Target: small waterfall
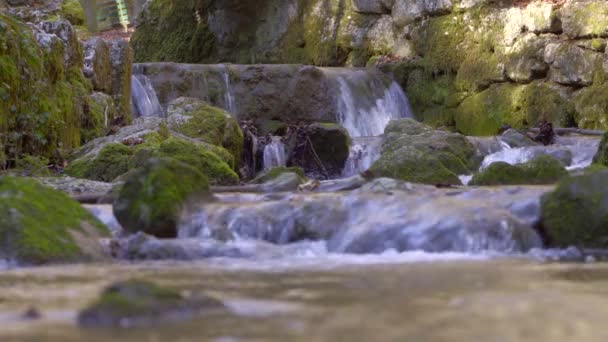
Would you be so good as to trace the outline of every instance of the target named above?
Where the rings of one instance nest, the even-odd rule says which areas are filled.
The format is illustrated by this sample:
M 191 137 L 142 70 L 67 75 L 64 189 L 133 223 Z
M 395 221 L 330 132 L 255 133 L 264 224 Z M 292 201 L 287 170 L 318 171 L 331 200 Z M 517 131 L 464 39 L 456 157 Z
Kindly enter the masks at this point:
M 270 143 L 265 146 L 263 153 L 263 164 L 264 170 L 272 169 L 273 167 L 286 166 L 287 160 L 285 146 L 282 141 L 280 136 L 273 136 Z
M 149 79 L 144 75 L 132 75 L 131 79 L 132 87 L 132 106 L 134 110 L 134 117 L 164 117 L 163 111 L 155 91 Z
M 492 163 L 501 161 L 511 164 L 520 164 L 528 162 L 541 155 L 550 155 L 561 161 L 566 165 L 568 170 L 572 170 L 581 169 L 591 165 L 594 156 L 597 151 L 600 142 L 599 138 L 581 137 L 571 136 L 573 137 L 557 137 L 555 145 L 543 146 L 537 145 L 533 146 L 512 148 L 507 144 L 501 141 L 502 149 L 494 153 L 487 155 L 482 162 L 481 169 L 485 169 Z
M 369 169 L 374 162 L 380 158 L 382 139 L 371 139 L 382 135 L 386 127 L 391 120 L 413 116 L 407 97 L 399 85 L 382 74 L 370 69 L 358 69 L 326 68 L 325 72 L 335 83 L 337 94 L 337 103 L 338 121 L 349 133 L 353 141 L 350 154 L 343 171 L 343 176 L 351 176 Z M 364 137 L 371 137 L 365 140 Z
M 340 124 L 347 129 L 351 137 L 378 136 L 383 134 L 386 127 L 391 120 L 401 118 L 413 116 L 407 97 L 399 85 L 395 82 L 388 79 L 384 76 L 368 70 L 354 70 L 337 69 L 328 72 L 335 74 L 339 92 L 337 101 Z
M 350 154 L 342 174 L 343 177 L 350 177 L 361 173 L 369 169 L 373 164 L 376 161 L 380 158 L 382 144 L 383 140 L 382 137 L 357 137 L 352 139 L 352 144 Z
M 222 77 L 224 84 L 225 89 L 224 94 L 224 103 L 225 103 L 224 107 L 230 114 L 237 115 L 237 108 L 234 94 L 232 88 L 230 78 L 230 74 L 228 69 L 225 65 L 221 65 L 221 70 Z

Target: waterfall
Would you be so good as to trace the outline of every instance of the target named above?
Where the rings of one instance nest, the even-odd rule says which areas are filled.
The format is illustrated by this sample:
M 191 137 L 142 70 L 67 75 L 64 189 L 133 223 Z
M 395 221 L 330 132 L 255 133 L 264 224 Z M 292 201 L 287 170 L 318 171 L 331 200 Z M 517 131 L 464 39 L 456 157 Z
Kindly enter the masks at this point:
M 341 125 L 347 129 L 351 137 L 380 136 L 390 121 L 395 119 L 413 116 L 407 97 L 399 85 L 385 76 L 369 70 L 357 70 L 337 69 L 332 72 L 336 75 L 335 79 L 338 85 L 337 103 L 339 116 L 338 120 Z
M 134 117 L 164 117 L 163 111 L 155 91 L 149 79 L 144 75 L 132 75 L 131 79 L 132 87 L 132 106 L 134 110 Z
M 263 153 L 263 164 L 264 170 L 270 169 L 274 167 L 282 166 L 286 166 L 287 160 L 285 146 L 282 141 L 280 136 L 273 136 L 270 143 L 265 146 Z
M 353 140 L 349 157 L 343 171 L 343 176 L 351 176 L 369 169 L 380 157 L 382 138 L 372 138 L 380 137 L 391 120 L 413 116 L 407 97 L 399 85 L 384 75 L 369 69 L 342 69 L 325 69 L 326 75 L 333 77 L 337 91 L 337 103 L 338 121 L 349 133 Z
M 237 108 L 234 94 L 232 88 L 230 80 L 230 76 L 228 68 L 224 65 L 221 65 L 221 71 L 222 77 L 224 84 L 225 89 L 224 94 L 224 107 L 227 111 L 233 115 L 237 115 Z
M 373 164 L 376 161 L 380 158 L 382 142 L 383 142 L 382 137 L 357 137 L 352 138 L 352 142 L 350 154 L 342 174 L 343 177 L 350 177 L 368 170 Z

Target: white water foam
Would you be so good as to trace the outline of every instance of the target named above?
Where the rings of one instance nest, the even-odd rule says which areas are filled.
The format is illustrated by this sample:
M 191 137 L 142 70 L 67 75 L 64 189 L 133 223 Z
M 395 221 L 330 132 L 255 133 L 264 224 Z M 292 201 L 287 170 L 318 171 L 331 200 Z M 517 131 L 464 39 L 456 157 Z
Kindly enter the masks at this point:
M 361 173 L 369 169 L 373 164 L 376 161 L 380 158 L 383 139 L 382 137 L 357 137 L 352 139 L 351 150 L 344 169 L 342 173 L 342 177 L 350 177 Z

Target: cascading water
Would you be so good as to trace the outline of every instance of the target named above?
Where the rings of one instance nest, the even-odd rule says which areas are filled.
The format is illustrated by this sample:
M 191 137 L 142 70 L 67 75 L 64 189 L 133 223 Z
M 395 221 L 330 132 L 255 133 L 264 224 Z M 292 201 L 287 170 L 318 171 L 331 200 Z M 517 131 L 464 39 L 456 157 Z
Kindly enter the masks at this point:
M 571 137 L 558 137 L 556 139 L 555 144 L 547 146 L 540 145 L 524 147 L 512 148 L 507 144 L 502 144 L 503 148 L 496 152 L 486 156 L 482 162 L 481 169 L 485 169 L 491 164 L 499 161 L 506 162 L 510 164 L 519 164 L 528 162 L 540 155 L 550 155 L 560 160 L 566 165 L 568 170 L 574 170 L 584 168 L 590 165 L 595 154 L 599 146 L 600 138 L 580 137 L 573 136 Z
M 469 137 L 469 140 L 478 147 L 479 154 L 484 156 L 480 169 L 483 170 L 495 162 L 505 162 L 512 165 L 521 164 L 531 161 L 541 155 L 549 155 L 559 160 L 570 171 L 579 170 L 587 167 L 592 164 L 593 158 L 599 147 L 600 142 L 600 138 L 596 137 L 578 136 L 557 136 L 553 145 L 544 146 L 540 145 L 535 145 L 520 147 L 512 147 L 500 137 L 484 138 Z M 461 175 L 460 178 L 463 184 L 467 185 L 473 177 L 470 175 Z
M 356 137 L 352 139 L 351 150 L 342 174 L 343 177 L 350 177 L 365 171 L 369 169 L 373 164 L 376 161 L 380 158 L 383 139 L 380 137 Z
M 221 73 L 224 84 L 225 89 L 224 90 L 224 108 L 230 113 L 234 115 L 237 113 L 237 108 L 235 98 L 231 84 L 230 78 L 230 74 L 228 69 L 225 65 L 221 65 Z
M 385 76 L 369 69 L 325 69 L 326 74 L 333 78 L 337 88 L 338 94 L 337 98 L 338 120 L 341 125 L 346 128 L 353 140 L 350 154 L 343 172 L 343 176 L 351 176 L 367 170 L 380 156 L 380 151 L 383 139 L 371 137 L 380 137 L 391 120 L 413 116 L 407 97 L 399 85 Z
M 347 129 L 351 137 L 379 136 L 383 134 L 386 127 L 391 120 L 401 118 L 413 116 L 406 95 L 398 84 L 384 76 L 368 70 L 335 69 L 330 71 L 326 71 L 329 75 L 333 74 L 338 85 L 339 92 L 337 102 L 340 124 Z
M 131 79 L 132 87 L 132 106 L 134 110 L 134 117 L 160 117 L 164 116 L 162 106 L 161 106 L 155 91 L 149 79 L 144 75 L 132 75 Z
M 285 166 L 287 165 L 287 159 L 285 146 L 280 138 L 282 137 L 275 136 L 271 137 L 271 142 L 264 147 L 263 156 L 263 167 L 265 171 L 274 167 Z

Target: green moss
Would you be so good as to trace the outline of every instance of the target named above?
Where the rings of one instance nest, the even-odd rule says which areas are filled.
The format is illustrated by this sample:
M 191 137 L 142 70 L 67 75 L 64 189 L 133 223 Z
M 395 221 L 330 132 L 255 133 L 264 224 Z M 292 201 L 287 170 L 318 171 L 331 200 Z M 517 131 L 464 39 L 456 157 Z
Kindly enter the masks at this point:
M 62 45 L 57 42 L 44 49 L 39 46 L 29 27 L 13 18 L 0 14 L 0 113 L 0 138 L 8 154 L 8 159 L 15 160 L 24 154 L 39 155 L 53 159 L 63 151 L 79 146 L 81 140 L 80 133 L 84 99 L 90 90 L 90 85 L 81 72 L 81 62 L 74 64 L 71 68 L 65 69 L 63 60 L 64 52 Z
M 479 91 L 485 89 L 491 84 L 504 79 L 503 74 L 504 70 L 503 62 L 499 56 L 495 53 L 483 51 L 484 52 L 472 52 L 468 54 L 458 69 L 456 80 L 455 80 L 457 89 L 463 91 Z
M 596 37 L 605 36 L 608 25 L 608 5 L 603 1 L 589 1 L 583 5 L 577 6 L 568 6 L 567 9 L 573 17 L 569 19 L 568 28 L 568 34 L 575 36 L 587 36 Z
M 188 199 L 194 196 L 207 196 L 209 189 L 208 178 L 194 167 L 170 158 L 151 159 L 128 176 L 114 204 L 114 213 L 120 223 L 127 232 L 135 233 L 140 231 L 162 238 L 172 238 L 177 236 L 177 224 Z
M 556 182 L 568 174 L 566 170 L 558 160 L 550 156 L 541 155 L 528 163 L 520 165 L 513 165 L 503 162 L 497 162 L 492 164 L 481 172 L 475 175 L 469 185 L 507 185 L 530 184 L 551 184 Z
M 478 166 L 475 156 L 476 152 L 475 148 L 463 135 L 441 131 L 434 131 L 430 127 L 409 118 L 390 122 L 385 132 L 385 141 L 383 145 L 381 158 L 374 164 L 370 170 L 376 177 L 390 177 L 408 181 L 432 184 L 461 184 L 457 175 L 469 173 Z
M 575 94 L 573 101 L 576 110 L 575 117 L 576 122 L 580 128 L 593 129 L 608 129 L 608 82 L 604 82 L 604 77 L 600 75 L 596 76 L 592 85 L 581 90 Z
M 306 179 L 305 174 L 303 169 L 299 167 L 276 167 L 267 171 L 255 178 L 252 182 L 255 184 L 262 184 L 273 180 L 285 173 L 293 173 L 297 174 L 302 181 Z
M 8 177 L 0 177 L 0 258 L 9 258 L 25 264 L 40 264 L 50 262 L 68 262 L 88 260 L 94 254 L 92 250 L 82 249 L 80 242 L 81 237 L 90 237 L 92 246 L 97 244 L 96 238 L 109 235 L 107 229 L 86 210 L 65 194 L 45 187 L 33 180 Z
M 18 173 L 28 176 L 35 177 L 47 177 L 52 174 L 48 168 L 49 160 L 43 157 L 34 156 L 26 155 L 16 161 L 15 167 Z
M 193 109 L 184 113 L 185 118 L 170 121 L 170 125 L 172 129 L 189 137 L 199 139 L 209 144 L 224 147 L 232 156 L 232 161 L 228 164 L 237 169 L 241 161 L 244 143 L 244 137 L 237 121 L 224 110 L 193 99 L 187 99 L 183 98 L 183 103 L 188 103 L 192 105 Z M 174 107 L 184 107 L 179 103 L 175 103 Z
M 593 163 L 597 165 L 597 164 L 601 165 L 608 166 L 608 132 L 606 132 L 603 136 L 602 140 L 601 140 L 599 148 L 593 159 Z
M 85 17 L 84 10 L 82 6 L 78 0 L 63 0 L 61 7 L 61 15 L 69 21 L 73 25 L 85 25 Z
M 495 135 L 503 124 L 508 124 L 516 128 L 522 128 L 534 125 L 544 119 L 551 121 L 557 126 L 569 126 L 573 124 L 573 107 L 566 99 L 562 98 L 558 92 L 542 82 L 537 82 L 527 85 L 497 84 L 480 93 L 472 95 L 464 100 L 456 110 L 455 117 L 456 126 L 459 131 L 467 135 Z
M 166 61 L 192 63 L 215 62 L 216 45 L 215 38 L 209 27 L 205 17 L 210 5 L 210 0 L 192 0 L 174 1 L 154 0 L 150 4 L 146 13 L 132 38 L 132 43 L 135 53 L 135 61 L 140 62 L 153 62 Z M 197 18 L 197 12 L 199 17 L 204 17 L 200 22 Z
M 541 202 L 542 224 L 550 246 L 561 247 L 567 247 L 573 245 L 585 248 L 606 248 L 608 239 L 608 191 L 608 171 L 604 170 L 586 175 L 574 177 L 568 177 L 562 180 L 554 191 L 543 196 Z
M 193 144 L 180 139 L 170 138 L 160 144 L 158 151 L 154 152 L 155 155 L 163 157 L 170 157 L 194 167 L 207 175 L 212 184 L 217 184 L 228 185 L 238 183 L 239 179 L 238 175 L 222 159 L 212 152 L 204 147 Z

